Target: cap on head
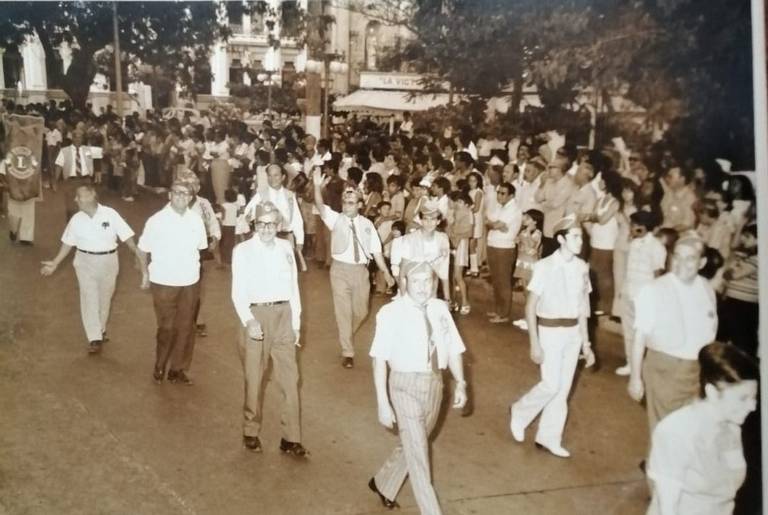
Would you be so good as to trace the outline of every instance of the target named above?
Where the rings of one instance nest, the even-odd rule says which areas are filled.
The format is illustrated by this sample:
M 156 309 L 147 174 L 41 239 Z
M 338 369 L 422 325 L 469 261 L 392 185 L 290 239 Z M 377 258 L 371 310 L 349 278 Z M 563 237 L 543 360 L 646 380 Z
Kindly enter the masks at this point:
M 200 190 L 200 181 L 196 174 L 190 170 L 184 170 L 177 175 L 177 180 L 182 181 L 188 184 L 192 188 L 192 192 L 195 193 Z
M 178 178 L 171 184 L 171 190 L 178 188 L 182 188 L 187 191 L 190 195 L 194 195 L 195 193 L 192 185 L 187 181 L 182 180 Z
M 441 216 L 437 201 L 431 200 L 425 200 L 421 205 L 419 209 L 419 215 L 422 217 L 437 217 Z
M 403 260 L 400 267 L 400 273 L 402 277 L 406 277 L 411 276 L 417 274 L 427 274 L 431 275 L 435 273 L 433 269 L 429 262 L 425 261 L 417 261 Z
M 688 246 L 696 250 L 699 254 L 703 253 L 705 245 L 699 234 L 695 230 L 691 230 L 681 233 L 674 246 L 676 248 L 680 246 Z
M 282 217 L 276 206 L 271 201 L 264 201 L 256 206 L 254 214 L 254 220 L 257 222 L 267 222 L 280 223 Z
M 567 231 L 573 228 L 579 228 L 580 226 L 577 215 L 573 213 L 562 218 L 554 225 L 553 230 L 553 234 L 561 231 Z

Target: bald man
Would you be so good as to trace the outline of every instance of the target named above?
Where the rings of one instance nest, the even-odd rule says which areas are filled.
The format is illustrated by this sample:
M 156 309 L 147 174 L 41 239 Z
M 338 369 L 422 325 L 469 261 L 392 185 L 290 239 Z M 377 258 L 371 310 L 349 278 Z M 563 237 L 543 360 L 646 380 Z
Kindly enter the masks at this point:
M 55 258 L 42 262 L 41 275 L 51 276 L 74 247 L 76 254 L 73 262 L 79 286 L 82 322 L 89 344 L 88 353 L 99 353 L 105 338 L 107 323 L 119 268 L 117 249 L 119 241 L 123 241 L 141 263 L 142 257 L 133 240 L 134 233 L 122 217 L 114 209 L 100 204 L 94 186 L 82 185 L 76 189 L 74 200 L 79 209 L 70 219 L 61 238 L 61 246 Z M 142 277 L 143 284 L 146 277 Z

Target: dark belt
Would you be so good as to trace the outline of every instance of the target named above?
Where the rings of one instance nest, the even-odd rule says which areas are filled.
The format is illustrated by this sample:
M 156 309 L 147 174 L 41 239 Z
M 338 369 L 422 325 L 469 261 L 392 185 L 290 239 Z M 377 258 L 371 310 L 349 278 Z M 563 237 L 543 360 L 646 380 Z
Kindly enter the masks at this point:
M 572 327 L 578 325 L 578 319 L 574 318 L 546 318 L 538 317 L 538 325 L 544 327 Z
M 109 251 L 99 252 L 88 251 L 81 249 L 78 248 L 77 250 L 84 253 L 94 255 L 106 255 L 115 253 L 117 250 L 117 248 L 113 249 Z
M 279 305 L 286 304 L 290 301 L 286 300 L 280 300 L 278 301 L 265 302 L 257 303 L 252 303 L 251 302 L 250 307 L 264 307 L 275 306 Z
M 276 234 L 277 237 L 283 238 L 287 238 L 294 233 L 291 231 L 278 231 Z

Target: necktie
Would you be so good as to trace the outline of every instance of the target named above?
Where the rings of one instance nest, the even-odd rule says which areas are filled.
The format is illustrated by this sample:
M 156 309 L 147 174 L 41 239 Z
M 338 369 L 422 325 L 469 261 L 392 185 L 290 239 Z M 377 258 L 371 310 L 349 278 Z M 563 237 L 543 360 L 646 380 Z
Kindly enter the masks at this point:
M 353 248 L 355 264 L 360 262 L 360 250 L 358 244 L 358 240 L 355 225 L 353 220 L 350 225 L 352 234 L 353 242 Z
M 433 372 L 439 372 L 437 360 L 435 353 L 436 348 L 433 342 L 433 328 L 428 316 L 426 304 L 419 306 L 421 312 L 425 323 L 427 338 L 427 363 Z
M 76 177 L 80 177 L 83 175 L 82 172 L 80 156 L 80 147 L 76 145 L 75 150 L 75 157 L 74 155 L 75 163 L 75 175 Z

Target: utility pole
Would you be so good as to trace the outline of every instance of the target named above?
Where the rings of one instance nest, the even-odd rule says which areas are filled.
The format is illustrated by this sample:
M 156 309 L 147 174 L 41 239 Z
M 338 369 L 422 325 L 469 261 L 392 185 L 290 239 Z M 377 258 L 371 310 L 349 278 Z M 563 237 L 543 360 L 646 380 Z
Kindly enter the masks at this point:
M 317 138 L 321 137 L 322 108 L 321 103 L 321 74 L 319 70 L 313 71 L 305 70 L 306 84 L 306 108 L 305 131 Z M 325 43 L 321 30 L 321 17 L 323 9 L 323 0 L 308 0 L 307 9 L 310 20 L 309 35 L 306 48 L 307 60 L 316 59 L 324 52 Z
M 116 113 L 122 124 L 123 118 L 122 89 L 121 55 L 118 26 L 117 6 L 118 2 L 114 0 L 112 4 L 113 8 L 114 59 L 116 82 L 117 104 L 116 109 Z

